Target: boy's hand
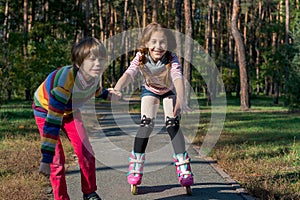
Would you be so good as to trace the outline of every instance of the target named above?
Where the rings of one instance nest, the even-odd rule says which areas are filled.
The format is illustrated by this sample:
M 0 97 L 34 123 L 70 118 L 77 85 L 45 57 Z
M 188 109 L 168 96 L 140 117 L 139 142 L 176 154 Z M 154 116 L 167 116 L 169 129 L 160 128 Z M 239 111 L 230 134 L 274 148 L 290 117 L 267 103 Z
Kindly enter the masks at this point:
M 107 89 L 108 93 L 106 100 L 107 100 L 111 101 L 112 99 L 112 90 L 114 89 L 111 88 L 109 88 Z
M 45 176 L 49 176 L 50 174 L 50 163 L 46 163 L 42 162 L 41 161 L 39 169 L 39 173 Z

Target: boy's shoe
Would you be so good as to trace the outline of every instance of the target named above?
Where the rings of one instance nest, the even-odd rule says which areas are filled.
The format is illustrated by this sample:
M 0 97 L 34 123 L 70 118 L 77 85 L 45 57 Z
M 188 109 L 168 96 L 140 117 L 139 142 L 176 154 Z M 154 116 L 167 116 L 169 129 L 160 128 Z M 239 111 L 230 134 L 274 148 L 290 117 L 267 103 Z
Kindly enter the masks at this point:
M 101 200 L 101 199 L 97 193 L 95 192 L 88 194 L 84 194 L 83 197 L 84 200 Z

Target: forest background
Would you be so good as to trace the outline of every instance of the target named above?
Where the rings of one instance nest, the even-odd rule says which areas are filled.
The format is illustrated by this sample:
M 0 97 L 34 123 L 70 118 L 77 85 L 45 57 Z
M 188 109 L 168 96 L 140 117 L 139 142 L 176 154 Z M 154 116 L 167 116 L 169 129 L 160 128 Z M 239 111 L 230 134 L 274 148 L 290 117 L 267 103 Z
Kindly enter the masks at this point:
M 208 97 L 208 101 L 222 93 L 241 97 L 241 109 L 246 110 L 251 106 L 251 95 L 272 95 L 274 99 L 274 104 L 278 104 L 280 95 L 284 97 L 285 105 L 294 110 L 298 110 L 299 104 L 300 91 L 297 86 L 300 82 L 299 63 L 300 35 L 299 0 L 263 0 L 231 1 L 211 0 L 207 1 L 177 0 L 129 0 L 121 1 L 91 0 L 82 1 L 78 0 L 63 1 L 49 0 L 34 1 L 30 0 L 17 1 L 7 0 L 0 0 L 0 46 L 1 50 L 0 59 L 0 100 L 8 100 L 16 98 L 29 100 L 37 87 L 49 72 L 60 66 L 70 64 L 70 49 L 72 44 L 84 36 L 93 36 L 104 40 L 129 29 L 140 28 L 153 21 L 163 24 L 168 28 L 177 31 L 191 37 L 202 46 L 215 63 L 219 71 L 220 77 L 211 68 L 206 71 L 210 81 L 206 82 L 196 69 L 188 63 L 182 63 L 184 75 L 191 85 L 196 94 L 201 94 Z M 129 52 L 113 62 L 104 75 L 104 87 L 111 87 L 126 69 L 135 52 Z M 215 83 L 223 79 L 224 88 L 214 88 Z M 192 56 L 187 45 L 185 49 L 185 56 Z M 109 46 L 108 53 L 113 53 L 115 47 Z M 124 36 L 124 48 L 127 48 L 128 41 Z M 182 51 L 179 44 L 177 51 Z M 179 38 L 176 43 L 181 44 Z
M 299 199 L 300 191 L 299 159 L 300 85 L 300 18 L 299 0 L 247 0 L 243 1 L 233 0 L 229 1 L 213 0 L 127 0 L 123 1 L 91 0 L 36 0 L 0 0 L 0 139 L 0 175 L 2 183 L 0 189 L 0 198 L 19 199 L 19 194 L 24 199 L 43 199 L 32 195 L 43 195 L 43 188 L 48 186 L 48 182 L 35 173 L 39 158 L 39 149 L 40 143 L 30 106 L 34 91 L 49 73 L 58 67 L 70 64 L 70 50 L 73 43 L 85 36 L 94 36 L 103 41 L 131 29 L 142 28 L 153 21 L 163 24 L 168 28 L 186 35 L 202 46 L 206 54 L 210 56 L 218 69 L 208 68 L 201 75 L 197 69 L 203 67 L 193 65 L 181 59 L 184 75 L 201 101 L 201 121 L 199 125 L 199 141 L 193 142 L 201 144 L 202 135 L 205 134 L 211 117 L 209 104 L 216 98 L 226 95 L 228 110 L 224 130 L 213 155 L 220 166 L 252 194 L 260 199 Z M 126 53 L 110 63 L 103 77 L 103 87 L 112 87 L 128 66 L 136 51 L 126 51 L 130 44 L 129 37 L 123 37 L 121 41 Z M 185 58 L 192 57 L 192 44 L 185 43 L 184 53 L 180 39 L 176 38 L 178 46 L 177 52 Z M 118 48 L 107 43 L 109 58 Z M 216 87 L 221 81 L 225 87 Z M 187 86 L 186 91 L 191 92 Z

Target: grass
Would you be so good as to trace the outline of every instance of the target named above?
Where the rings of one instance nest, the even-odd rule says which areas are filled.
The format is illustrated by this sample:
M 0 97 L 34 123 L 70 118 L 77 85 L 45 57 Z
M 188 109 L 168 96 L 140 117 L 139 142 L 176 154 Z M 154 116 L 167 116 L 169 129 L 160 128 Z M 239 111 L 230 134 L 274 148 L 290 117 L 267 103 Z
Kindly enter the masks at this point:
M 281 105 L 273 106 L 271 97 L 256 97 L 252 99 L 252 107 L 250 111 L 246 112 L 241 112 L 239 108 L 239 102 L 237 98 L 232 97 L 227 99 L 227 107 L 226 118 L 221 136 L 210 155 L 217 160 L 218 164 L 234 179 L 239 183 L 250 193 L 259 199 L 266 200 L 285 200 L 300 199 L 300 159 L 299 155 L 300 151 L 300 113 L 288 113 L 286 109 Z M 52 199 L 45 191 L 49 188 L 49 181 L 45 178 L 37 173 L 40 159 L 40 137 L 35 124 L 30 104 L 32 102 L 14 102 L 0 106 L 0 199 L 46 199 Z M 201 98 L 198 102 L 201 109 L 201 116 L 199 124 L 195 124 L 197 134 L 193 141 L 197 145 L 201 146 L 204 137 L 208 129 L 211 118 L 211 108 L 206 106 L 206 100 Z M 62 140 L 64 144 L 68 164 L 74 162 L 72 154 L 72 150 L 66 138 L 62 136 Z M 139 106 L 132 105 L 132 110 L 137 113 Z
M 259 199 L 267 200 L 284 199 L 300 199 L 300 136 L 299 132 L 300 128 L 300 113 L 288 113 L 287 110 L 280 105 L 276 106 L 271 105 L 272 99 L 267 97 L 252 99 L 252 109 L 248 112 L 243 112 L 239 111 L 239 106 L 235 103 L 236 99 L 228 99 L 228 104 L 225 123 L 220 137 L 217 144 L 210 155 L 217 160 L 219 165 L 234 179 L 238 182 L 250 193 Z M 194 139 L 194 143 L 201 146 L 203 138 L 207 131 L 206 126 L 198 129 L 197 137 Z M 208 123 L 210 119 L 210 112 L 202 113 L 201 121 L 199 125 Z
M 40 147 L 40 138 L 37 127 L 35 123 L 32 110 L 30 106 L 30 102 L 21 102 L 16 102 L 10 103 L 1 106 L 0 111 L 0 199 L 20 200 L 18 199 L 27 200 L 32 200 L 34 199 L 45 200 L 53 198 L 47 191 L 51 187 L 47 178 L 38 174 L 39 163 L 41 158 Z M 66 143 L 65 148 L 67 155 L 72 153 L 70 145 L 66 141 L 66 139 L 63 135 L 61 138 L 63 143 Z M 72 162 L 70 158 L 68 164 Z

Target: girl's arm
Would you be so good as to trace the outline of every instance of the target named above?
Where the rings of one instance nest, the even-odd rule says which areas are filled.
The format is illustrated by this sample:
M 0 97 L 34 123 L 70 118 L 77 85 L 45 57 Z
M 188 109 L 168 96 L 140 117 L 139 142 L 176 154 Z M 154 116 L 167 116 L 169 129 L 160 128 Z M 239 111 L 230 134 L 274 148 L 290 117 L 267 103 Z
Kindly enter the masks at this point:
M 132 79 L 130 75 L 126 73 L 124 73 L 120 79 L 119 79 L 114 88 L 115 91 L 121 92 L 123 88 L 125 88 L 131 81 L 132 83 Z
M 127 86 L 131 81 L 132 83 L 132 79 L 130 75 L 126 73 L 124 73 L 120 79 L 118 81 L 115 86 L 112 90 L 111 92 L 112 94 L 112 101 L 117 101 L 121 99 L 122 97 L 122 92 L 121 92 L 123 88 Z
M 174 85 L 176 92 L 176 102 L 173 112 L 174 117 L 178 116 L 181 112 L 183 107 L 184 101 L 184 93 L 185 95 L 184 86 L 183 80 L 182 78 L 178 78 L 174 81 Z
M 184 80 L 178 58 L 175 54 L 172 54 L 173 58 L 171 62 L 172 64 L 171 71 L 171 75 L 176 92 L 176 102 L 173 113 L 175 117 L 179 115 L 181 112 L 186 111 L 191 111 L 191 110 L 186 103 L 185 94 Z
M 185 94 L 184 83 L 182 78 L 179 78 L 174 81 L 174 85 L 176 92 L 176 102 L 173 113 L 175 117 L 179 115 L 180 115 L 180 113 L 184 111 L 185 112 L 189 112 L 193 110 L 186 104 Z
M 142 53 L 138 52 L 132 61 L 130 65 L 126 71 L 118 81 L 115 86 L 114 88 L 115 94 L 117 94 L 119 97 L 121 94 L 122 89 L 126 87 L 128 84 L 132 82 L 139 69 L 138 67 L 139 65 L 139 59 Z

